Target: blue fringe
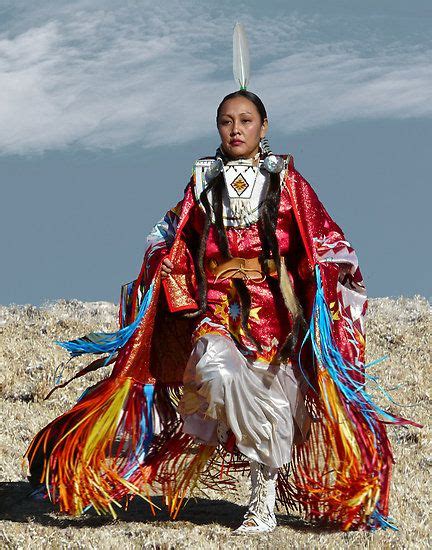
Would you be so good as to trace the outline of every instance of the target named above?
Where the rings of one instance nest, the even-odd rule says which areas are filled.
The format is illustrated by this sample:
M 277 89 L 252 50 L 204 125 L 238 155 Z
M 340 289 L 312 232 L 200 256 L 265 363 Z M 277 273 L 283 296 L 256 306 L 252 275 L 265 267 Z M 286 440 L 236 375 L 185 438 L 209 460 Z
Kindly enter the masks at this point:
M 301 346 L 310 338 L 313 349 L 315 359 L 327 370 L 339 391 L 347 402 L 356 404 L 364 415 L 365 419 L 373 433 L 376 433 L 374 428 L 376 421 L 374 415 L 378 414 L 388 422 L 394 423 L 396 418 L 374 403 L 371 396 L 367 393 L 364 384 L 353 379 L 351 373 L 356 372 L 363 374 L 367 380 L 375 383 L 383 394 L 391 400 L 387 393 L 378 385 L 376 378 L 362 371 L 343 357 L 333 339 L 332 328 L 333 323 L 330 310 L 325 300 L 321 277 L 320 269 L 317 264 L 315 268 L 316 282 L 316 291 L 310 325 Z M 301 350 L 298 357 L 301 364 L 300 358 Z
M 153 411 L 154 389 L 154 385 L 150 384 L 146 384 L 143 389 L 144 397 L 147 403 L 147 415 L 143 414 L 141 420 L 141 434 L 140 439 L 135 449 L 135 459 L 129 471 L 123 477 L 126 479 L 130 478 L 133 474 L 143 463 L 148 451 L 154 436 L 153 427 Z
M 301 349 L 309 338 L 313 347 L 314 361 L 327 370 L 340 393 L 344 398 L 346 402 L 354 404 L 362 413 L 373 434 L 377 437 L 376 429 L 377 415 L 392 423 L 396 422 L 396 418 L 374 403 L 370 395 L 366 392 L 365 384 L 355 381 L 352 377 L 352 372 L 363 373 L 365 379 L 375 383 L 383 394 L 388 395 L 379 385 L 375 377 L 363 372 L 344 358 L 333 339 L 332 330 L 333 321 L 330 310 L 325 300 L 321 277 L 320 269 L 317 264 L 315 268 L 316 282 L 316 291 L 310 325 L 301 347 L 298 358 L 300 367 L 306 379 L 308 379 L 301 366 Z M 386 518 L 379 512 L 379 504 L 369 518 L 369 528 L 374 529 L 380 528 L 398 530 L 390 518 Z M 381 359 L 365 366 L 368 367 L 382 360 Z M 322 397 L 327 400 L 327 395 Z
M 369 527 L 373 530 L 380 528 L 385 530 L 386 529 L 391 529 L 395 531 L 399 531 L 398 527 L 392 523 L 393 519 L 388 517 L 386 519 L 376 508 L 369 518 Z
M 134 290 L 134 285 L 138 282 L 135 280 L 122 286 L 121 291 L 121 298 L 120 296 L 122 310 L 121 327 L 122 328 L 125 326 L 128 309 L 128 305 Z
M 55 343 L 64 348 L 69 352 L 72 357 L 80 356 L 87 353 L 96 354 L 109 353 L 106 362 L 107 363 L 114 353 L 120 348 L 124 346 L 131 337 L 142 320 L 150 304 L 153 293 L 154 283 L 152 282 L 143 299 L 137 316 L 133 323 L 120 329 L 114 333 L 94 332 L 80 338 L 70 341 L 55 341 Z

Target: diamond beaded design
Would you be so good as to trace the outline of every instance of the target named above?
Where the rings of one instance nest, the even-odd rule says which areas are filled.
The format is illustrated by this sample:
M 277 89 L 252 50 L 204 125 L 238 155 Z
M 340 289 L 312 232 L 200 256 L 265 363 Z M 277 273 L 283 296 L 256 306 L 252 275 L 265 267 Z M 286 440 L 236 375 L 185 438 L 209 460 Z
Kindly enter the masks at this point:
M 238 196 L 241 196 L 244 191 L 249 187 L 249 185 L 242 175 L 240 173 L 235 180 L 231 183 L 231 185 L 236 192 Z

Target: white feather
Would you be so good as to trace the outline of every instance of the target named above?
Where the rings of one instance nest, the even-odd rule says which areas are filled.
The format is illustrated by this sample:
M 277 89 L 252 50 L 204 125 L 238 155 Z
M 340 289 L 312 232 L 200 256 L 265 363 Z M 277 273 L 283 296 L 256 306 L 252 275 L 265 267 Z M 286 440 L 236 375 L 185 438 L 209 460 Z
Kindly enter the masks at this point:
M 248 40 L 247 39 L 245 30 L 242 24 L 237 22 L 234 29 L 233 40 L 233 68 L 234 78 L 239 84 L 241 89 L 246 89 L 250 78 L 250 60 Z

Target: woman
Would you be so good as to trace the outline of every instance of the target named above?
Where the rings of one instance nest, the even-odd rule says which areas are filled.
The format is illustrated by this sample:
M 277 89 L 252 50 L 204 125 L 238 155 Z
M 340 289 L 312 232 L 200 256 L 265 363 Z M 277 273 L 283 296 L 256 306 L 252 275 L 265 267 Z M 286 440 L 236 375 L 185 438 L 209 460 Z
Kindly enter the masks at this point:
M 221 145 L 214 157 L 198 160 L 182 201 L 157 224 L 150 234 L 141 272 L 136 280 L 122 288 L 119 331 L 113 334 L 93 333 L 63 345 L 74 356 L 84 353 L 108 353 L 76 376 L 115 361 L 111 375 L 88 390 L 74 407 L 38 433 L 27 450 L 32 483 L 45 483 L 51 497 L 66 513 L 79 514 L 88 506 L 115 515 L 114 504 L 124 497 L 137 495 L 150 500 L 150 491 L 163 492 L 175 518 L 185 496 L 199 482 L 217 488 L 228 480 L 227 470 L 250 463 L 252 490 L 247 513 L 236 533 L 268 532 L 275 528 L 275 497 L 287 508 L 301 508 L 308 518 L 330 521 L 343 529 L 389 527 L 387 516 L 392 455 L 384 422 L 407 423 L 376 407 L 364 389 L 364 318 L 367 301 L 355 253 L 302 176 L 294 168 L 292 156 L 273 156 L 264 140 L 269 125 L 262 101 L 252 92 L 240 90 L 224 97 L 216 113 Z
M 254 93 L 240 91 L 227 95 L 218 108 L 216 120 L 221 140 L 219 153 L 224 160 L 227 178 L 223 177 L 222 171 L 205 185 L 202 179 L 195 181 L 194 192 L 197 204 L 191 216 L 189 232 L 203 235 L 196 258 L 201 281 L 200 312 L 193 334 L 194 348 L 183 377 L 184 391 L 179 407 L 184 421 L 183 430 L 208 445 L 224 443 L 230 431 L 235 438 L 236 446 L 251 462 L 253 494 L 245 520 L 237 532 L 262 532 L 274 529 L 276 522 L 274 514 L 275 488 L 277 469 L 289 463 L 295 427 L 304 435 L 308 432 L 309 418 L 292 363 L 284 361 L 293 351 L 293 341 L 303 316 L 290 279 L 298 279 L 298 265 L 302 255 L 298 245 L 299 237 L 286 197 L 280 202 L 280 174 L 260 169 L 260 143 L 264 140 L 268 125 L 267 113 L 261 101 Z M 174 266 L 168 258 L 162 262 L 162 278 L 168 277 Z M 251 172 L 254 179 L 251 186 L 236 169 L 240 166 Z M 290 257 L 291 271 L 287 270 L 280 259 Z M 282 273 L 286 302 L 277 281 Z M 212 212 L 215 220 L 211 226 Z M 198 163 L 205 167 L 208 162 Z

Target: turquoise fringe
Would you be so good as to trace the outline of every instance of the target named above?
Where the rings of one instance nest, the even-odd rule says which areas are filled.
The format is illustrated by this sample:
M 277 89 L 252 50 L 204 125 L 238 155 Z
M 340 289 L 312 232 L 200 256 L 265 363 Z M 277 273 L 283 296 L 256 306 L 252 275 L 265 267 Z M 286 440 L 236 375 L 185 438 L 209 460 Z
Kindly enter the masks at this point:
M 106 363 L 118 349 L 123 347 L 131 337 L 141 322 L 149 306 L 153 295 L 154 283 L 152 282 L 144 297 L 140 306 L 138 314 L 134 322 L 129 325 L 122 328 L 114 333 L 94 332 L 74 340 L 68 341 L 55 341 L 55 343 L 64 348 L 74 357 L 89 353 L 94 354 L 98 354 L 109 353 L 110 355 L 107 359 Z
M 308 379 L 301 366 L 301 351 L 305 343 L 310 340 L 313 348 L 314 360 L 319 368 L 325 368 L 330 375 L 344 401 L 360 411 L 376 439 L 380 439 L 376 429 L 377 423 L 381 421 L 377 416 L 392 424 L 399 424 L 404 422 L 389 413 L 373 402 L 372 398 L 366 391 L 365 384 L 357 381 L 352 377 L 352 373 L 360 373 L 365 376 L 365 379 L 375 383 L 381 391 L 388 397 L 386 393 L 378 384 L 376 378 L 365 372 L 345 359 L 339 350 L 333 338 L 332 329 L 333 322 L 330 310 L 325 300 L 324 293 L 319 265 L 315 265 L 316 293 L 309 328 L 302 343 L 298 358 L 300 367 L 306 379 Z M 390 518 L 386 518 L 379 512 L 379 503 L 369 519 L 369 527 L 373 529 L 380 528 L 397 530 L 396 526 L 390 523 Z M 370 363 L 367 367 L 381 360 Z M 309 385 L 316 391 L 308 380 Z

